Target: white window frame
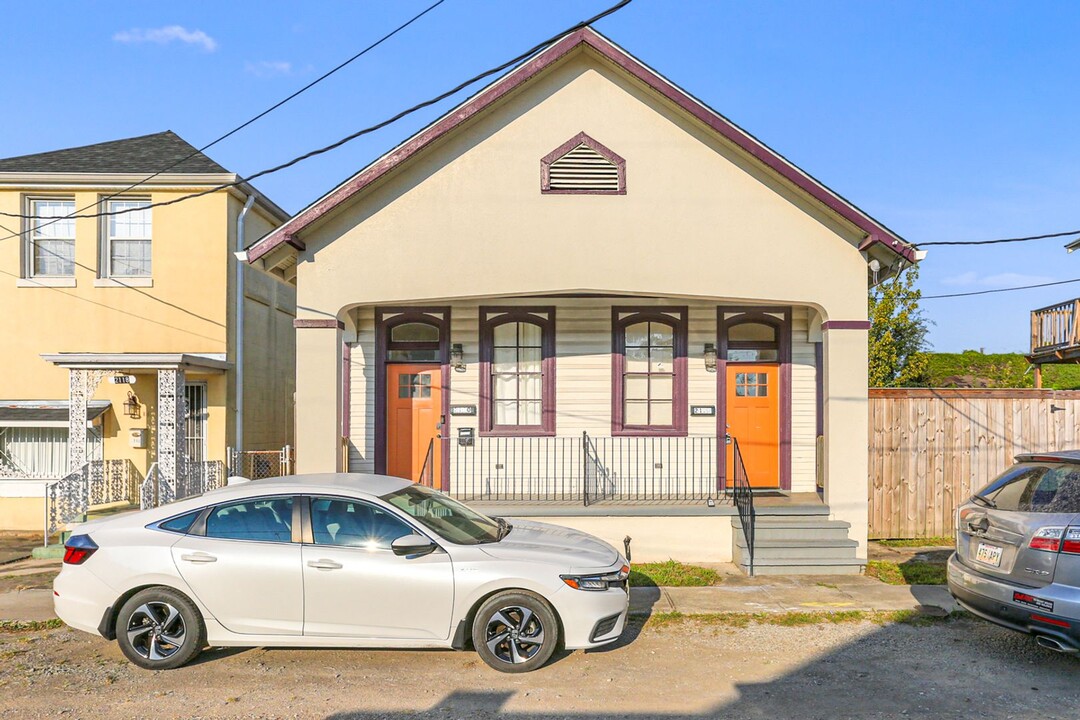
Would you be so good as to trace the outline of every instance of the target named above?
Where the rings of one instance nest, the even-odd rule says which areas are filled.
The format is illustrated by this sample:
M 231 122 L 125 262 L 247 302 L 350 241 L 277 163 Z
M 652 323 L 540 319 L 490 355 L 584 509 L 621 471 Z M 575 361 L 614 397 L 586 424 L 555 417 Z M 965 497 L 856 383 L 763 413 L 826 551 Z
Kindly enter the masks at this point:
M 142 286 L 152 277 L 153 269 L 153 208 L 146 208 L 150 215 L 150 236 L 143 238 L 122 238 L 126 240 L 139 240 L 148 242 L 150 247 L 150 265 L 149 272 L 143 275 L 134 275 L 114 274 L 112 268 L 112 244 L 113 240 L 110 230 L 110 221 L 113 215 L 105 214 L 101 219 L 100 229 L 98 286 L 121 286 L 125 285 Z M 101 202 L 107 214 L 112 212 L 115 203 L 128 203 L 133 202 L 152 203 L 151 198 L 144 196 L 120 196 L 107 198 Z
M 70 240 L 73 250 L 72 270 L 70 274 L 56 275 L 37 274 L 35 266 L 37 237 L 35 233 L 35 224 L 37 220 L 27 217 L 25 221 L 23 248 L 23 278 L 29 280 L 44 281 L 30 284 L 48 284 L 52 281 L 70 282 L 74 280 L 75 274 L 74 251 L 76 236 L 73 219 L 73 228 L 70 238 L 46 238 L 52 240 Z M 72 213 L 76 212 L 74 196 L 52 195 L 30 195 L 24 197 L 25 215 L 30 216 L 37 215 L 37 202 L 67 202 L 72 204 Z

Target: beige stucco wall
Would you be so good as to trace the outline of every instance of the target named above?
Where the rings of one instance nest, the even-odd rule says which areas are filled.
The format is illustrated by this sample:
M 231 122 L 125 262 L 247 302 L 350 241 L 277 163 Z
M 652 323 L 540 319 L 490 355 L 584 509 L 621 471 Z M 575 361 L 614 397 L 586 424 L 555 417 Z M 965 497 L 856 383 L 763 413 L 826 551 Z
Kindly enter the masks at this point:
M 23 287 L 20 240 L 0 241 L 0 302 L 6 310 L 0 314 L 0 337 L 4 338 L 0 360 L 0 400 L 68 400 L 68 371 L 42 360 L 41 354 L 61 352 L 128 353 L 212 353 L 231 359 L 235 351 L 231 337 L 235 217 L 242 202 L 224 191 L 152 209 L 152 287 L 103 287 L 96 282 L 102 221 L 88 217 L 75 220 L 75 287 Z M 249 304 L 272 308 L 268 314 L 252 309 L 248 329 L 251 361 L 248 414 L 255 417 L 253 441 L 279 446 L 290 441 L 294 355 L 291 323 L 295 308 L 294 288 L 245 265 L 251 296 Z M 153 450 L 131 448 L 129 429 L 151 427 L 156 416 L 156 378 L 154 372 L 138 372 L 135 386 L 111 385 L 106 378 L 96 389 L 93 398 L 113 403 L 103 422 L 104 458 L 131 459 L 141 473 L 147 471 Z M 208 459 L 224 460 L 234 421 L 234 392 L 230 373 L 188 374 L 188 380 L 208 383 Z M 92 204 L 117 186 L 49 185 L 44 180 L 35 186 L 10 184 L 0 187 L 0 210 L 19 214 L 27 196 L 71 198 L 79 209 Z M 247 233 L 249 243 L 274 227 L 279 221 L 257 202 L 249 216 Z M 155 188 L 134 195 L 158 203 L 191 193 L 194 188 Z M 141 418 L 126 417 L 121 407 L 130 389 L 144 405 Z M 18 220 L 1 220 L 3 234 L 23 229 Z
M 550 523 L 572 528 L 595 535 L 622 551 L 624 537 L 631 536 L 632 562 L 661 562 L 671 559 L 687 562 L 730 562 L 732 558 L 732 517 L 724 515 L 708 516 L 565 516 L 528 518 L 537 521 Z
M 805 317 L 795 319 L 797 332 L 817 335 L 820 321 L 866 319 L 866 259 L 857 247 L 862 235 L 693 119 L 589 51 L 580 49 L 429 147 L 300 234 L 308 249 L 300 253 L 297 271 L 299 317 L 343 320 L 352 328 L 351 308 L 384 304 L 457 304 L 465 298 L 496 298 L 592 292 L 700 300 L 716 304 L 758 303 L 808 308 Z M 826 432 L 832 435 L 824 471 L 835 515 L 853 523 L 853 537 L 865 543 L 866 332 L 836 330 L 825 352 L 833 399 L 825 405 Z M 340 406 L 340 330 L 308 328 L 298 331 L 297 438 L 301 471 L 332 470 L 340 465 L 339 424 L 333 416 Z M 626 159 L 627 194 L 618 196 L 540 194 L 539 159 L 582 130 Z M 814 381 L 810 340 L 794 349 L 793 387 L 800 401 L 793 469 L 806 486 L 813 461 L 807 387 Z M 362 376 L 369 382 L 371 342 L 359 337 Z M 351 413 L 355 432 L 367 433 L 371 420 L 366 409 Z M 468 319 L 455 316 L 453 333 L 469 336 Z M 692 331 L 691 349 L 701 344 L 704 330 Z M 588 354 L 578 361 L 584 366 L 596 360 Z

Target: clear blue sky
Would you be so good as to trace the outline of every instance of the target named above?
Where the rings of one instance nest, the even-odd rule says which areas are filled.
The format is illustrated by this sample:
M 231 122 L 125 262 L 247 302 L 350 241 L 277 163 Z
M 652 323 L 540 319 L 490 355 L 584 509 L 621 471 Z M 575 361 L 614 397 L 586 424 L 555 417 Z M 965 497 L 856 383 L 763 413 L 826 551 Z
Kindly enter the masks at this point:
M 597 28 L 911 241 L 1006 237 L 1080 228 L 1080 110 L 1079 2 L 688 2 L 637 0 Z M 8 157 L 172 129 L 198 147 L 335 65 L 427 5 L 430 0 L 300 3 L 262 0 L 230 3 L 51 3 L 46 15 L 33 3 L 9 3 L 5 11 L 6 96 L 9 100 L 0 125 L 0 156 Z M 449 0 L 419 23 L 289 105 L 208 152 L 223 165 L 240 174 L 255 172 L 380 120 L 521 52 L 551 34 L 606 7 L 615 0 Z M 1080 277 L 1080 254 L 1066 255 L 1060 240 L 978 249 L 933 248 L 922 268 L 921 290 L 928 295 Z M 984 347 L 988 351 L 1023 351 L 1028 341 L 1028 309 L 1080 295 L 1077 285 L 962 299 L 925 301 L 934 349 L 945 351 Z M 450 107 L 448 103 L 256 184 L 288 211 L 295 211 Z M 153 32 L 174 25 L 185 31 Z

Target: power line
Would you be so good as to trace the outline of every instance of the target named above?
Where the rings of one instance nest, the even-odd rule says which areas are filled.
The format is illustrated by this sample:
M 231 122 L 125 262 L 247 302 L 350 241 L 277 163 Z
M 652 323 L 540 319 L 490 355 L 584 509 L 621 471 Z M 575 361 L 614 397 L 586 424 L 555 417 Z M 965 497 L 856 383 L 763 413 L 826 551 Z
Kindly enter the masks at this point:
M 916 247 L 939 246 L 987 245 L 1022 242 L 1046 239 L 1057 238 L 1076 235 L 1080 235 L 1080 230 L 1031 236 L 989 240 L 971 241 L 936 241 L 916 243 L 910 243 Z
M 958 293 L 934 295 L 921 295 L 920 300 L 963 297 L 1016 291 L 1068 284 L 1080 282 L 1080 278 L 1075 279 L 1036 284 L 995 289 Z
M 328 145 L 311 151 L 280 164 L 241 178 L 180 197 L 139 207 L 113 211 L 72 215 L 66 217 L 93 218 L 122 214 L 174 204 L 206 195 L 243 184 L 260 177 L 281 171 L 308 159 L 334 150 L 360 137 L 379 130 L 423 109 L 436 104 L 454 95 L 469 86 L 520 63 L 566 35 L 588 26 L 628 5 L 633 0 L 620 0 L 620 2 L 587 20 L 582 21 L 542 41 L 523 53 L 497 66 L 472 77 L 441 94 L 412 106 L 377 124 L 364 128 Z M 10 235 L 0 239 L 0 242 L 14 236 Z
M 378 39 L 346 60 L 273 105 L 186 156 L 141 180 L 78 210 L 69 215 L 61 217 L 39 216 L 0 212 L 0 216 L 27 219 L 47 219 L 51 222 L 40 224 L 38 228 L 45 227 L 61 220 L 72 218 L 93 217 L 101 215 L 80 215 L 84 211 L 101 205 L 109 200 L 143 185 L 156 177 L 202 153 L 259 120 L 289 102 L 331 76 L 393 37 L 445 2 L 447 0 L 437 0 L 433 4 Z

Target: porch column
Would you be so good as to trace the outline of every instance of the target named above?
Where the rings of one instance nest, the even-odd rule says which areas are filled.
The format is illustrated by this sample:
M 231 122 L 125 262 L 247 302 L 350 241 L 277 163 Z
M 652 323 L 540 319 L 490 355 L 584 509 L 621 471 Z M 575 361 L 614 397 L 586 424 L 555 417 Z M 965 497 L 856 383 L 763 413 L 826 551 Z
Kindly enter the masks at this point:
M 69 374 L 69 471 L 75 471 L 87 462 L 87 416 L 88 404 L 105 371 L 92 369 L 79 369 L 71 368 Z
M 177 486 L 186 476 L 186 422 L 185 373 L 183 369 L 158 369 L 157 377 L 156 461 L 160 475 L 158 491 L 158 502 L 163 505 L 176 499 Z
M 296 473 L 327 472 L 339 472 L 343 469 L 341 460 L 342 426 L 341 395 L 343 322 L 334 319 L 295 319 L 294 324 L 296 335 L 296 398 L 295 413 Z
M 823 374 L 824 458 L 824 497 L 833 518 L 850 523 L 849 537 L 859 543 L 858 557 L 866 558 L 868 525 L 868 323 L 864 321 L 823 322 L 824 363 Z

